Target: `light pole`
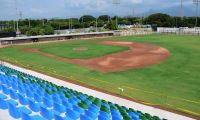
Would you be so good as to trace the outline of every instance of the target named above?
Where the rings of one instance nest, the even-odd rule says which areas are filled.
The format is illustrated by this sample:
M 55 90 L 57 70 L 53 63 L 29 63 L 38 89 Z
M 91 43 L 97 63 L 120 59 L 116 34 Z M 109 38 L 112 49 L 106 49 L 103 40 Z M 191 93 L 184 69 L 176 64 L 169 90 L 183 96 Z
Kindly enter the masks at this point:
M 183 8 L 183 0 L 181 0 L 181 5 L 180 12 L 181 18 L 183 21 L 183 13 L 184 15 Z
M 113 3 L 116 7 L 116 13 L 117 13 L 117 9 L 118 5 L 120 4 L 120 0 L 113 0 Z M 118 30 L 118 18 L 117 14 L 116 15 L 116 27 Z
M 31 23 L 30 19 L 28 19 L 29 25 L 29 29 L 31 27 Z
M 84 30 L 84 14 L 82 17 L 82 26 Z
M 196 18 L 195 27 L 199 26 L 198 25 L 198 9 L 200 1 L 200 0 L 193 0 L 193 1 L 196 6 Z
M 71 32 L 72 26 L 72 19 L 70 15 L 68 22 L 69 20 L 69 32 Z
M 15 7 L 16 11 L 16 25 L 17 29 L 16 33 L 19 34 L 19 22 L 18 13 L 17 0 L 15 0 L 15 5 L 16 9 Z
M 98 20 L 97 22 L 98 18 L 97 16 L 96 21 L 96 32 L 97 32 Z
M 21 10 L 19 13 L 19 14 L 21 21 L 22 19 L 23 14 Z

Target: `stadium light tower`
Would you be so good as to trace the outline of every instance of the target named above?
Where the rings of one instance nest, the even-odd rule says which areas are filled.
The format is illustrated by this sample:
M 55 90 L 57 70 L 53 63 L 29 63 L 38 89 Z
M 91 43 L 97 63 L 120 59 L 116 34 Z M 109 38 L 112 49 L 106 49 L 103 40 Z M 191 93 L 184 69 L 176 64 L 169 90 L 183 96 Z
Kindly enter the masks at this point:
M 96 23 L 96 27 L 95 25 L 96 30 L 95 30 L 97 33 L 98 29 L 98 16 L 96 16 L 96 22 L 95 20 Z M 96 0 L 96 5 L 98 9 L 99 5 L 99 4 L 97 0 Z
M 18 35 L 19 31 L 19 19 L 18 14 L 19 16 L 18 11 L 17 0 L 15 0 L 15 4 L 16 16 L 16 24 L 17 30 L 16 32 Z
M 22 19 L 23 14 L 21 10 L 19 13 L 19 14 L 21 21 Z
M 200 0 L 193 0 L 193 1 L 196 6 L 196 18 L 195 27 L 199 26 L 198 25 L 198 12 Z
M 116 12 L 117 14 L 117 10 L 119 3 L 120 5 L 120 0 L 113 0 L 113 3 L 116 7 Z M 118 28 L 118 18 L 116 13 L 116 28 Z
M 29 29 L 31 26 L 31 22 L 29 18 L 28 21 Z
M 183 8 L 183 0 L 181 0 L 181 4 L 180 11 L 181 19 L 183 20 L 184 13 Z

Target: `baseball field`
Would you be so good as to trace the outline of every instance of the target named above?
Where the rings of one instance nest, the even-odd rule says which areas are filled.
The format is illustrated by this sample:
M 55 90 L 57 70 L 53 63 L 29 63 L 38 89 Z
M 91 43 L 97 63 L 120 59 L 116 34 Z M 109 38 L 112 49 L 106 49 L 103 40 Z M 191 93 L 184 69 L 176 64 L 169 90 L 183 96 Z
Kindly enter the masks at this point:
M 200 37 L 195 36 L 161 35 L 156 34 L 152 35 L 119 37 L 114 37 L 83 40 L 75 40 L 60 42 L 53 42 L 42 44 L 35 44 L 14 46 L 0 49 L 0 59 L 11 63 L 55 77 L 91 88 L 96 89 L 113 94 L 123 96 L 141 103 L 174 110 L 189 114 L 196 116 L 200 116 Z

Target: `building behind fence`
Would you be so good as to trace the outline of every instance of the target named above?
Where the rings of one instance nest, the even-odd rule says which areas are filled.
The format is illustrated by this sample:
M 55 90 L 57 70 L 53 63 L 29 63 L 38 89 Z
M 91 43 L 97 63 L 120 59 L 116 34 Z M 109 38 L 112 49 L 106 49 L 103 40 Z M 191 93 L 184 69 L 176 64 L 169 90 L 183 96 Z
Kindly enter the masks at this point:
M 192 28 L 185 27 L 175 28 L 160 27 L 158 27 L 157 30 L 158 33 L 162 33 L 175 34 L 187 34 L 196 35 L 200 35 L 200 27 Z

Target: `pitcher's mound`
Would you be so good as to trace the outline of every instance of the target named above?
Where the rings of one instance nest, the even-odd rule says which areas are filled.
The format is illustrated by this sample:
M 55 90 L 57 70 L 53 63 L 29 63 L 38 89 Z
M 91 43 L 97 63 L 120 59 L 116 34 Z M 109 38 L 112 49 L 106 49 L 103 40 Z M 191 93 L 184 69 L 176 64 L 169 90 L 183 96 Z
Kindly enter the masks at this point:
M 89 49 L 86 47 L 79 47 L 77 48 L 73 48 L 73 50 L 78 51 L 84 51 Z

